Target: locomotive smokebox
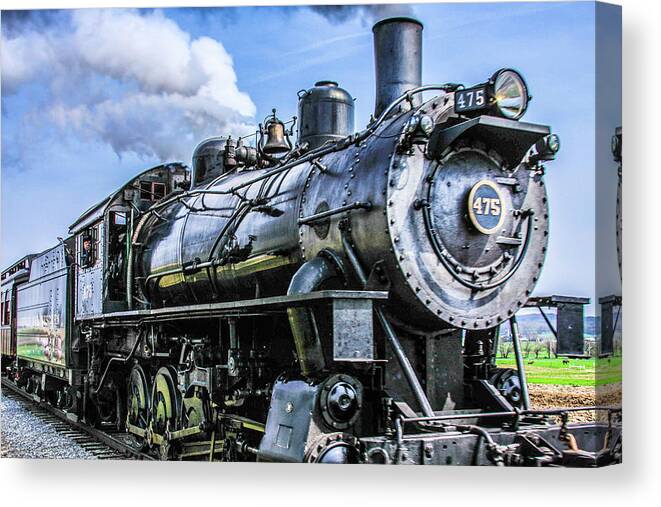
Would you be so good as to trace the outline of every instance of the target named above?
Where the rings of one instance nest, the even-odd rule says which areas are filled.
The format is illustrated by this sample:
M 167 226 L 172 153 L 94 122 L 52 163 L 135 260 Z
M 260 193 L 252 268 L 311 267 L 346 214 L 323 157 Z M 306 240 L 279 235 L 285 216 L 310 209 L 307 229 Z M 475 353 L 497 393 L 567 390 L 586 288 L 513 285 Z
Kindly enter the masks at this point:
M 373 26 L 376 81 L 376 93 L 375 116 L 378 117 L 388 106 L 394 100 L 406 92 L 420 86 L 422 81 L 422 23 L 412 18 L 400 17 L 383 19 Z M 412 97 L 414 107 L 420 105 L 421 97 L 419 94 Z M 402 103 L 402 109 L 408 109 L 410 104 Z

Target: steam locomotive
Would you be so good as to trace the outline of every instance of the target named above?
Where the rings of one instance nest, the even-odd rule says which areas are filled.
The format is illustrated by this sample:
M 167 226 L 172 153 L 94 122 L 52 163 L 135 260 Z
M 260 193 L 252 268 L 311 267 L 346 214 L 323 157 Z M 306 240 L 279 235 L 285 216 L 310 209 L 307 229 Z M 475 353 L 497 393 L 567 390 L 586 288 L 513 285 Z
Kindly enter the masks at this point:
M 299 93 L 297 123 L 282 122 L 274 111 L 260 125 L 254 145 L 241 138 L 210 138 L 194 149 L 192 170 L 179 163 L 163 164 L 141 173 L 73 222 L 67 238 L 48 251 L 23 259 L 3 272 L 3 373 L 27 390 L 89 424 L 124 430 L 141 446 L 164 459 L 202 459 L 330 463 L 459 464 L 595 466 L 619 460 L 620 435 L 612 424 L 568 424 L 566 413 L 530 410 L 524 380 L 517 371 L 495 367 L 499 326 L 513 318 L 531 294 L 543 266 L 550 228 L 543 164 L 555 158 L 560 139 L 546 126 L 521 122 L 529 100 L 527 85 L 518 71 L 502 69 L 480 85 L 421 85 L 422 23 L 411 18 L 390 18 L 375 24 L 376 108 L 368 126 L 355 134 L 352 96 L 333 81 L 322 81 Z

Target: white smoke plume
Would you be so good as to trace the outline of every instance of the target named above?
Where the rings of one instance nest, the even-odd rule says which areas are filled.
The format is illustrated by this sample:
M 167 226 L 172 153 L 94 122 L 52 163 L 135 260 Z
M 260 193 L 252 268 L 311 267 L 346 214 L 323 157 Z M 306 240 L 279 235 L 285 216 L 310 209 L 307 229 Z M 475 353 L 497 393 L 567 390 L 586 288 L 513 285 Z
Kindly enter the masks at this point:
M 41 34 L 35 33 L 31 36 L 20 36 L 10 39 L 6 38 L 3 31 L 1 42 L 2 46 L 1 66 L 2 90 L 2 95 L 14 93 L 19 85 L 34 78 L 40 69 L 43 71 L 48 62 L 52 60 L 55 56 L 48 39 Z
M 131 153 L 145 159 L 174 160 L 189 160 L 193 147 L 206 136 L 227 134 L 244 135 L 254 131 L 255 106 L 250 97 L 239 89 L 232 59 L 220 42 L 206 37 L 194 38 L 161 12 L 111 9 L 86 9 L 74 11 L 3 11 L 1 45 L 2 95 L 14 94 L 22 85 L 36 83 L 49 91 L 49 105 L 31 115 L 31 121 L 40 122 L 47 121 L 86 140 L 108 143 L 119 156 Z M 317 5 L 304 7 L 336 24 L 358 19 L 366 25 L 386 16 L 412 15 L 412 8 L 405 4 L 374 4 L 370 5 Z
M 329 20 L 331 23 L 340 24 L 355 18 L 359 18 L 366 25 L 377 21 L 384 18 L 398 16 L 409 16 L 413 15 L 413 10 L 411 6 L 407 4 L 369 4 L 365 5 L 311 5 L 306 7 Z
M 220 42 L 207 37 L 193 38 L 159 11 L 142 14 L 135 10 L 74 10 L 65 23 L 33 29 L 2 31 L 2 94 L 12 94 L 25 82 L 38 82 L 47 86 L 52 96 L 51 105 L 46 112 L 48 118 L 60 127 L 70 129 L 92 140 L 108 143 L 118 155 L 134 153 L 141 157 L 165 160 L 188 160 L 195 143 L 208 136 L 231 133 L 239 136 L 254 130 L 255 105 L 247 94 L 239 90 L 232 59 Z

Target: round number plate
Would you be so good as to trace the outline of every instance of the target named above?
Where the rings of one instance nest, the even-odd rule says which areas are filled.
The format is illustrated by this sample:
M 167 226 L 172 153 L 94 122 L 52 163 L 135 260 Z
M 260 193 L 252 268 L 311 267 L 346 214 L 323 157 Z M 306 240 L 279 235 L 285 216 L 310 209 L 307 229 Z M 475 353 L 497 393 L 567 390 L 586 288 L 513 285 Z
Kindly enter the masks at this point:
M 470 191 L 468 199 L 468 211 L 470 219 L 474 227 L 479 231 L 484 234 L 490 235 L 498 231 L 501 227 L 504 221 L 505 215 L 505 210 L 503 210 L 504 201 L 500 190 L 496 184 L 488 180 L 481 180 L 474 185 Z

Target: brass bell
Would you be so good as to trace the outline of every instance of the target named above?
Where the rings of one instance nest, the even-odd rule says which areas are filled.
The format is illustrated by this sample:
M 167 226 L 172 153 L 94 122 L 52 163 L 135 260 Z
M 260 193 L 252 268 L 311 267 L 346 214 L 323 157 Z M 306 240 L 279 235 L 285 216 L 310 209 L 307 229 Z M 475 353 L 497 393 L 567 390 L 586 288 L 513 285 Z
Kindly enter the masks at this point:
M 264 129 L 266 132 L 266 143 L 260 148 L 266 155 L 277 155 L 291 151 L 292 147 L 287 137 L 284 123 L 275 116 L 275 110 L 272 117 L 267 120 Z

